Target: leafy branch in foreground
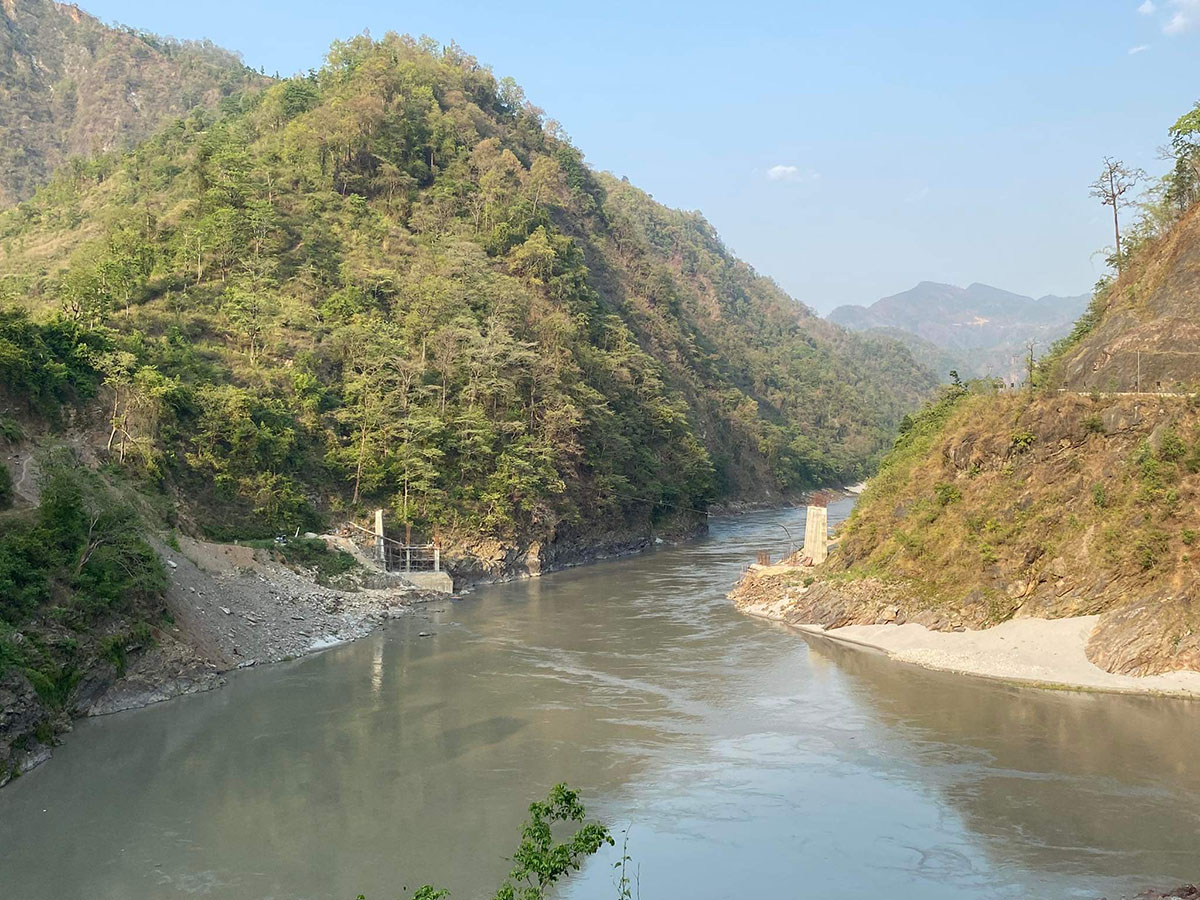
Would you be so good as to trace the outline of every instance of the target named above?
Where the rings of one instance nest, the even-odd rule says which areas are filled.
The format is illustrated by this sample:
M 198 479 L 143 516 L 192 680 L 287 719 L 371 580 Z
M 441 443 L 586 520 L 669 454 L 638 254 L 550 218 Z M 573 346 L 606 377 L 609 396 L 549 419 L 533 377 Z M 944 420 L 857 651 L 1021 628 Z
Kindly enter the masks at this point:
M 567 842 L 555 843 L 552 828 L 555 823 L 583 823 L 586 811 L 577 792 L 560 783 L 552 789 L 546 801 L 531 803 L 530 817 L 523 829 L 521 842 L 513 857 L 514 865 L 505 884 L 497 892 L 494 900 L 542 900 L 547 890 L 561 878 L 580 868 L 584 860 L 595 853 L 605 844 L 612 846 L 614 841 L 607 827 L 597 823 L 585 823 Z
M 544 900 L 549 889 L 562 878 L 580 869 L 584 861 L 605 845 L 614 846 L 615 842 L 608 828 L 600 823 L 584 823 L 586 810 L 576 791 L 561 783 L 553 787 L 546 800 L 533 802 L 529 808 L 529 818 L 523 827 L 521 841 L 512 858 L 514 864 L 507 879 L 494 896 L 494 900 Z M 441 900 L 449 895 L 448 891 L 424 884 L 413 896 L 411 900 Z M 567 841 L 555 842 L 554 825 L 583 823 Z M 366 900 L 361 893 L 356 900 Z

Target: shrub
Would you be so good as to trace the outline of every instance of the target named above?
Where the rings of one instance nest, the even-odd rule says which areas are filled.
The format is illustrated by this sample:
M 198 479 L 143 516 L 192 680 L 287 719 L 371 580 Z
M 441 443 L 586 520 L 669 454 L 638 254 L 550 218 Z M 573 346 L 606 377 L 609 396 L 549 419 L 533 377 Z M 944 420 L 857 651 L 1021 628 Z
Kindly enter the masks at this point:
M 1140 536 L 1135 545 L 1135 557 L 1143 571 L 1148 571 L 1156 565 L 1168 549 L 1169 541 L 1168 534 L 1156 530 L 1147 532 Z
M 91 397 L 98 388 L 101 378 L 92 361 L 97 353 L 107 348 L 109 341 L 98 332 L 90 331 L 75 323 L 63 320 L 42 324 L 31 321 L 26 310 L 14 307 L 0 310 L 0 384 L 11 397 L 24 399 L 29 408 L 45 414 L 53 413 L 59 405 L 73 400 Z
M 1094 505 L 1098 508 L 1103 508 L 1107 507 L 1108 503 L 1107 491 L 1105 485 L 1101 483 L 1098 483 L 1093 486 L 1092 495 Z
M 1013 434 L 1011 438 L 1011 448 L 1018 453 L 1025 453 L 1031 448 L 1035 441 L 1036 437 L 1031 431 L 1025 430 Z
M 1091 414 L 1084 419 L 1083 424 L 1084 429 L 1087 434 L 1099 434 L 1104 432 L 1105 428 L 1102 417 L 1097 414 Z
M 1168 428 L 1164 433 L 1158 454 L 1159 459 L 1170 462 L 1176 462 L 1184 458 L 1187 453 L 1187 447 L 1175 428 Z
M 528 819 L 522 830 L 521 842 L 512 857 L 514 865 L 505 883 L 496 893 L 497 900 L 543 900 L 556 883 L 581 867 L 584 860 L 596 853 L 603 846 L 616 844 L 608 829 L 599 823 L 585 823 L 586 812 L 577 792 L 561 783 L 553 788 L 545 801 L 530 804 Z M 559 832 L 576 825 L 580 828 L 564 842 L 555 842 L 555 825 Z
M 156 555 L 142 537 L 134 511 L 115 500 L 91 473 L 74 467 L 66 456 L 55 454 L 46 460 L 41 487 L 41 503 L 35 518 L 0 532 L 0 616 L 15 626 L 53 597 L 55 616 L 71 628 L 83 628 L 105 613 L 127 611 L 136 604 L 159 599 L 166 586 L 166 574 Z
M 934 489 L 939 504 L 944 507 L 961 500 L 962 496 L 961 492 L 958 487 L 952 484 L 943 482 L 936 484 Z
M 556 885 L 581 868 L 587 859 L 603 847 L 617 845 L 609 829 L 601 823 L 585 821 L 586 811 L 577 791 L 558 783 L 546 799 L 530 805 L 528 819 L 521 829 L 520 843 L 510 859 L 513 864 L 506 881 L 494 894 L 495 900 L 545 900 L 546 896 L 557 895 Z M 634 883 L 627 873 L 631 861 L 627 838 L 621 849 L 621 859 L 614 866 L 619 875 L 617 882 L 618 898 L 632 898 Z M 418 889 L 410 900 L 441 900 L 449 895 L 448 891 L 425 884 Z M 359 894 L 355 900 L 365 900 L 365 895 Z
M 330 549 L 325 541 L 319 538 L 297 538 L 278 538 L 274 540 L 251 540 L 241 542 L 247 546 L 271 551 L 286 564 L 300 568 L 315 570 L 318 580 L 333 578 L 350 571 L 358 566 L 356 559 L 346 551 Z
M 287 562 L 292 564 L 316 569 L 321 576 L 333 577 L 351 570 L 357 566 L 357 562 L 352 555 L 344 551 L 330 549 L 322 539 L 293 538 L 289 540 L 281 546 L 281 552 Z
M 0 510 L 8 508 L 12 506 L 14 495 L 13 485 L 11 475 L 6 465 L 0 462 Z
M 1192 529 L 1183 529 L 1181 535 L 1182 542 L 1187 546 L 1191 546 L 1195 544 L 1197 537 L 1197 532 Z

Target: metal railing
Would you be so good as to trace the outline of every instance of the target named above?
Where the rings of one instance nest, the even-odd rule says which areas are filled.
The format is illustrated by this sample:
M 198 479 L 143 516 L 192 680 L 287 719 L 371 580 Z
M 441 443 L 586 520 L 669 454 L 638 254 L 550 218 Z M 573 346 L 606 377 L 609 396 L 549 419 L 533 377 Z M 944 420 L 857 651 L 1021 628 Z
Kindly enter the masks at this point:
M 387 572 L 441 572 L 440 548 L 433 544 L 406 544 L 377 534 L 352 522 L 345 523 L 371 540 L 375 557 Z
M 385 538 L 383 548 L 383 560 L 386 571 L 391 572 L 440 572 L 440 549 L 433 545 L 407 545 L 389 541 Z

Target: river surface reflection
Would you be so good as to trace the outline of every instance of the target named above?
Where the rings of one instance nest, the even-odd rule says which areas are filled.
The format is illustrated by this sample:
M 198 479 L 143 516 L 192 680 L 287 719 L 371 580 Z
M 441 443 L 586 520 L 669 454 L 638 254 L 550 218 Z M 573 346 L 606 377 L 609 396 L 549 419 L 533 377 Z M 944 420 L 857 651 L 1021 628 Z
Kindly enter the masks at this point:
M 81 724 L 51 762 L 0 791 L 0 898 L 130 900 L 185 897 L 391 900 L 427 881 L 451 888 L 456 898 L 486 897 L 502 878 L 528 802 L 561 779 L 581 788 L 592 812 L 618 830 L 626 828 L 645 900 L 747 897 L 1029 898 L 1108 897 L 1200 877 L 1200 704 L 1092 694 L 1044 693 L 916 669 L 739 615 L 724 597 L 756 548 L 786 549 L 785 527 L 802 534 L 801 510 L 717 520 L 705 540 L 438 602 L 370 638 L 286 665 L 238 674 L 224 690 Z M 562 892 L 578 900 L 615 897 L 612 851 L 592 861 Z

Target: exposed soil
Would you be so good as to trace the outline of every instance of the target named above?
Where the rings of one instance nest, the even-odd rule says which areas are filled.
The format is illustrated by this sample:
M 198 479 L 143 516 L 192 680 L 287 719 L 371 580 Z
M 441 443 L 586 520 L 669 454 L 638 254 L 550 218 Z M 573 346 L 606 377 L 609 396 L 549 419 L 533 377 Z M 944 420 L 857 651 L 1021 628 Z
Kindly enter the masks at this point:
M 1191 391 L 1200 387 L 1200 318 L 1197 314 L 1200 294 L 1200 208 L 1195 208 L 1167 235 L 1139 255 L 1108 294 L 1106 312 L 1100 324 L 1063 358 L 1055 374 L 1059 385 L 1077 390 L 1126 391 Z

